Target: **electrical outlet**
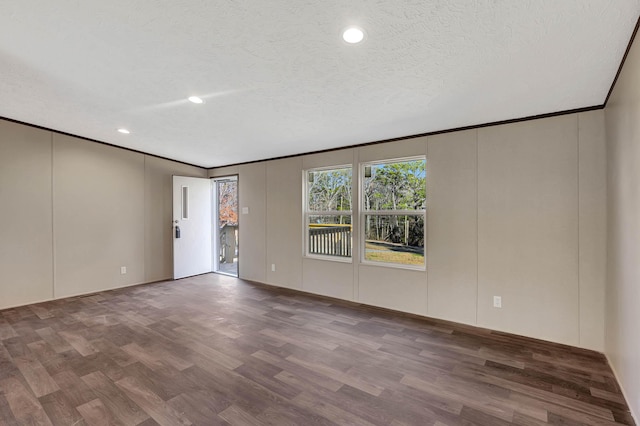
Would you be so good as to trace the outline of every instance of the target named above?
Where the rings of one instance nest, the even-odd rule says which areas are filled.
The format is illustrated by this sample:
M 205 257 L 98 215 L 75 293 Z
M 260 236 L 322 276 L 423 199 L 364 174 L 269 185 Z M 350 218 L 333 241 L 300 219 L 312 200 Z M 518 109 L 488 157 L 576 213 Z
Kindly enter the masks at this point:
M 496 308 L 501 308 L 502 306 L 502 301 L 501 296 L 494 296 L 493 299 L 493 306 Z
M 276 271 L 276 266 L 277 265 L 273 264 L 271 266 L 271 271 L 274 272 Z
M 120 269 L 120 273 L 123 275 L 127 273 L 127 269 L 126 266 L 122 266 Z

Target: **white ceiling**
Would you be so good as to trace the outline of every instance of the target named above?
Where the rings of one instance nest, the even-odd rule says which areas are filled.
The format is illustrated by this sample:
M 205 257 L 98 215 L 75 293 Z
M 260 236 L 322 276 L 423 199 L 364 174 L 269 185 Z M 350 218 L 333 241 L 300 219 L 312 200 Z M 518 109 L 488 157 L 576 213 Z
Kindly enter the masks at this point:
M 0 0 L 0 116 L 207 167 L 257 160 L 603 104 L 640 13 L 640 0 L 224 0 L 145 0 Z M 342 30 L 353 23 L 367 31 L 364 43 L 348 46 L 341 38 Z M 185 99 L 199 94 L 207 103 L 196 106 Z M 118 127 L 129 128 L 131 135 L 116 133 Z

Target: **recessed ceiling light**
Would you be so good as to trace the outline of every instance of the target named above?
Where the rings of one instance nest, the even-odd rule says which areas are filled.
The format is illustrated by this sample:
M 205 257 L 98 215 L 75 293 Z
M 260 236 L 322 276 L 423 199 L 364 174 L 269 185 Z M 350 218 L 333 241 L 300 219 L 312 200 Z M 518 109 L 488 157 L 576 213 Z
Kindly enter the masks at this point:
M 343 37 L 344 41 L 351 44 L 355 44 L 361 42 L 364 38 L 364 32 L 362 29 L 355 27 L 348 27 L 343 33 Z
M 117 131 L 123 134 L 130 134 L 130 131 L 124 128 L 119 128 Z
M 189 101 L 196 104 L 200 104 L 204 103 L 204 100 L 199 97 L 195 96 L 192 96 L 188 98 Z

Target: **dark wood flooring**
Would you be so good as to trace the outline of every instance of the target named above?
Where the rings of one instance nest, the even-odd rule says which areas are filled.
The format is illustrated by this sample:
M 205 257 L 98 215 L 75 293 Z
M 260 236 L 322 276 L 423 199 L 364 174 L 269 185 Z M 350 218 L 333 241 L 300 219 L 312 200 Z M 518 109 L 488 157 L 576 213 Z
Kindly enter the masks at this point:
M 226 276 L 206 275 L 178 281 L 152 284 L 0 311 L 0 424 L 112 425 L 265 425 L 541 425 L 597 425 L 634 424 L 605 357 L 598 353 L 480 329 L 405 315 L 248 283 Z

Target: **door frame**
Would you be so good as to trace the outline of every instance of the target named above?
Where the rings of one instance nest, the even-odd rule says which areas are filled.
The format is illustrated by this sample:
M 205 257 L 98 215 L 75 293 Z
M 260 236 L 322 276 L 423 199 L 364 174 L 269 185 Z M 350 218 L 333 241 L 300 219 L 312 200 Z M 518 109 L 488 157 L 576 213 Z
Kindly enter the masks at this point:
M 212 177 L 210 178 L 212 182 L 211 189 L 212 211 L 213 209 L 212 222 L 212 271 L 218 274 L 240 278 L 240 240 L 241 226 L 240 189 L 240 177 L 238 173 Z M 220 239 L 218 223 L 219 221 L 219 214 L 217 181 L 223 181 L 226 180 L 236 180 L 236 189 L 238 225 L 237 234 L 238 232 L 237 250 L 238 254 L 236 263 L 237 267 L 237 275 L 230 274 L 219 270 L 219 243 Z

